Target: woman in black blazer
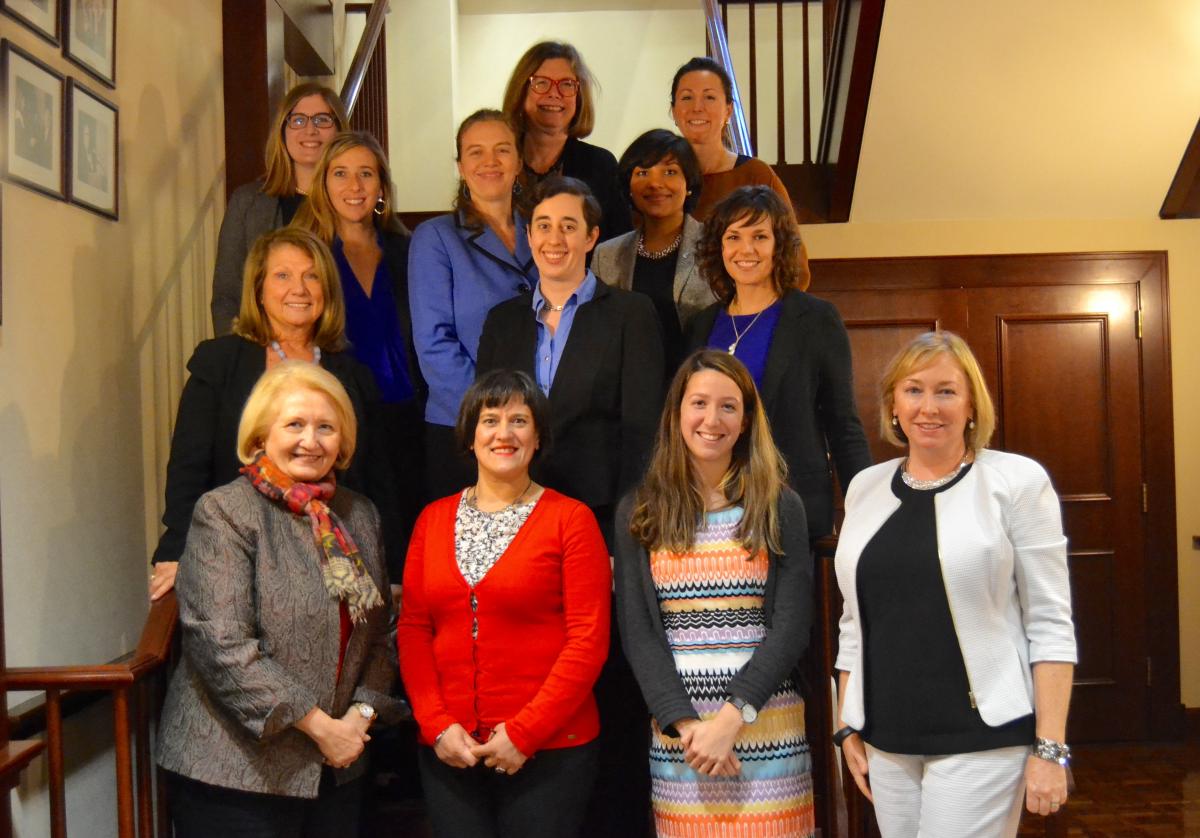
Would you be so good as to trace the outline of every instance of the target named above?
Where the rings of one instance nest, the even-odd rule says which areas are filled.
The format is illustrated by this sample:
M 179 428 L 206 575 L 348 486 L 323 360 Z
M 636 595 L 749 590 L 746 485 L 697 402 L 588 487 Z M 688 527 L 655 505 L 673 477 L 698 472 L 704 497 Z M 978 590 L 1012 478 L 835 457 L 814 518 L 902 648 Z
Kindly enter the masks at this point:
M 241 307 L 232 334 L 200 342 L 188 363 L 189 376 L 180 399 L 167 468 L 163 523 L 166 528 L 153 555 L 154 570 L 149 588 L 154 600 L 172 589 L 196 502 L 206 492 L 236 479 L 242 464 L 237 457 L 237 433 L 242 410 L 251 391 L 263 372 L 283 360 L 296 359 L 317 363 L 334 374 L 348 392 L 359 429 L 359 447 L 339 481 L 358 491 L 381 488 L 373 472 L 368 480 L 368 466 L 372 461 L 366 419 L 379 398 L 370 371 L 341 350 L 344 328 L 344 303 L 330 251 L 312 234 L 296 228 L 285 228 L 266 233 L 254 243 L 246 260 Z M 379 491 L 370 491 L 376 504 L 382 506 Z
M 553 446 L 539 457 L 533 468 L 534 480 L 588 505 L 596 516 L 611 553 L 614 548 L 613 522 L 617 500 L 640 481 L 653 441 L 664 386 L 664 351 L 657 316 L 649 297 L 601 283 L 585 264 L 598 238 L 601 208 L 584 182 L 571 178 L 549 178 L 538 189 L 529 227 L 529 243 L 541 279 L 533 290 L 495 306 L 486 319 L 480 343 L 477 372 L 506 367 L 527 372 L 549 397 Z M 615 635 L 595 690 L 601 720 L 599 776 L 584 823 L 587 838 L 614 835 L 643 836 L 649 817 L 649 776 L 646 768 L 645 707 Z
M 407 276 L 409 233 L 393 212 L 394 188 L 384 150 L 370 133 L 344 131 L 329 143 L 317 166 L 308 202 L 298 211 L 294 225 L 310 230 L 331 247 L 346 305 L 346 335 L 351 353 L 373 373 L 380 395 L 379 411 L 371 429 L 377 436 L 377 453 L 384 459 L 378 466 L 381 480 L 393 488 L 392 507 L 380 509 L 391 577 L 398 584 L 410 533 L 424 502 L 423 448 L 413 442 L 422 436 L 425 389 L 413 343 Z
M 697 315 L 688 326 L 688 350 L 708 346 L 728 351 L 747 365 L 761 393 L 775 441 L 787 461 L 789 482 L 804 501 L 811 540 L 832 532 L 833 500 L 830 454 L 843 490 L 857 473 L 872 462 L 854 400 L 849 339 L 836 307 L 797 289 L 801 265 L 799 228 L 783 201 L 769 187 L 753 186 L 737 189 L 715 207 L 705 224 L 696 259 L 719 302 Z
M 490 310 L 480 340 L 477 375 L 499 367 L 526 371 L 550 398 L 554 447 L 539 458 L 534 475 L 539 482 L 586 504 L 594 511 L 610 546 L 616 501 L 640 479 L 652 442 L 661 400 L 664 375 L 662 339 L 653 306 L 647 297 L 603 284 L 586 266 L 586 257 L 597 241 L 600 208 L 585 184 L 572 178 L 552 178 L 540 187 L 529 230 L 530 246 L 541 277 L 537 287 Z

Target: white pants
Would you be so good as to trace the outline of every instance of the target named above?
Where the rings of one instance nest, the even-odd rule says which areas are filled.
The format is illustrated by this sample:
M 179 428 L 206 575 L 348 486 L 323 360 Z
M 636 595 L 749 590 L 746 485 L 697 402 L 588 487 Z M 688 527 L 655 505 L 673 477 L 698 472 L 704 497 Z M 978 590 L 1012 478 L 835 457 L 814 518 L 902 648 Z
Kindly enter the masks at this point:
M 883 838 L 1010 838 L 1017 834 L 1025 786 L 1024 769 L 1031 748 L 1024 746 L 944 756 L 920 756 L 892 754 L 867 746 L 869 776 L 877 819 Z

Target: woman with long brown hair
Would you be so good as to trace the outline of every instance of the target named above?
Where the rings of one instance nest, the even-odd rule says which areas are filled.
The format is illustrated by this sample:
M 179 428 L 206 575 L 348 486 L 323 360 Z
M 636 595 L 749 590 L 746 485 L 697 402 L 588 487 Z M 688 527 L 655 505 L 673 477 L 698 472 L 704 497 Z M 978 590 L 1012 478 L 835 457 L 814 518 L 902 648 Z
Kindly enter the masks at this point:
M 618 513 L 616 564 L 617 611 L 623 645 L 651 712 L 651 796 L 659 835 L 811 835 L 814 828 L 808 746 L 804 736 L 804 704 L 791 675 L 806 647 L 812 616 L 812 578 L 804 506 L 785 481 L 786 464 L 774 444 L 761 400 L 746 367 L 728 353 L 702 349 L 685 360 L 670 386 L 651 463 L 641 487 L 623 500 Z
M 219 336 L 229 333 L 240 306 L 243 266 L 252 245 L 262 234 L 290 223 L 310 190 L 316 167 L 326 146 L 336 133 L 348 127 L 348 119 L 338 94 L 323 85 L 307 81 L 292 88 L 280 103 L 272 121 L 272 130 L 265 143 L 265 176 L 237 188 L 229 198 L 219 235 L 211 307 L 214 332 Z

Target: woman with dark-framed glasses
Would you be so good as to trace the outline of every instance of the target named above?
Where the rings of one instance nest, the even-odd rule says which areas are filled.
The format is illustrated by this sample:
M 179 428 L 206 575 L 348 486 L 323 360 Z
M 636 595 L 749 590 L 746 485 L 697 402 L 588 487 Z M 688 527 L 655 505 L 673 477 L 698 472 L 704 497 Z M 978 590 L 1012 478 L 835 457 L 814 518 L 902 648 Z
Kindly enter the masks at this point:
M 234 317 L 238 316 L 242 295 L 242 270 L 251 246 L 263 233 L 289 225 L 308 194 L 317 165 L 325 148 L 335 135 L 349 126 L 343 103 L 336 93 L 323 85 L 309 82 L 297 85 L 288 92 L 277 109 L 265 147 L 265 175 L 241 186 L 230 196 L 220 230 L 214 275 L 211 309 L 214 332 L 218 336 L 230 333 Z
M 582 141 L 592 132 L 595 119 L 593 96 L 596 83 L 578 51 L 570 44 L 545 40 L 531 46 L 518 61 L 505 90 L 502 108 L 516 127 L 523 160 L 526 186 L 533 187 L 551 175 L 573 177 L 585 182 L 601 205 L 600 241 L 629 231 L 632 227 L 629 211 L 618 183 L 616 158 L 609 150 Z

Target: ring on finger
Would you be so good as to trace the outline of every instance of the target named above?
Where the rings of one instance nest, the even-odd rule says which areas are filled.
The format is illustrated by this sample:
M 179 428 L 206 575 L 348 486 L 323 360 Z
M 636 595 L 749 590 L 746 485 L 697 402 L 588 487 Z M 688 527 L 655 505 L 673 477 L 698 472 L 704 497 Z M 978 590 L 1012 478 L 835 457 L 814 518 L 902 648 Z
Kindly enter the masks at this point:
M 507 773 L 506 769 L 502 766 L 495 766 L 495 772 L 502 775 Z

